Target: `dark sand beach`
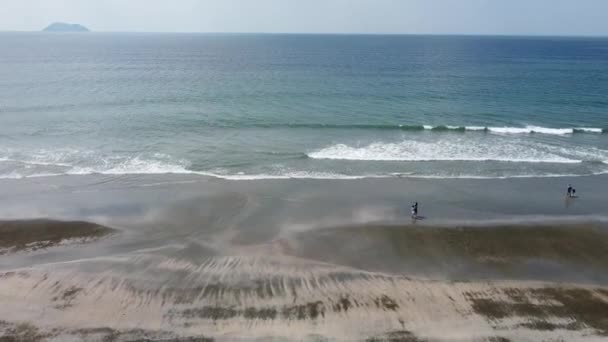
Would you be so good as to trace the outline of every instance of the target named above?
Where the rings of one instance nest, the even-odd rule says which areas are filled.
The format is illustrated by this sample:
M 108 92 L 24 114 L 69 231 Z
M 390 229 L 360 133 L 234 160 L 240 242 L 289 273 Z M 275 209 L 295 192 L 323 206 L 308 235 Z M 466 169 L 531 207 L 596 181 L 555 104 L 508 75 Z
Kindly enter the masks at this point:
M 581 198 L 566 201 L 561 179 L 460 180 L 402 179 L 343 181 L 308 180 L 260 181 L 229 181 L 197 176 L 97 176 L 0 180 L 0 245 L 3 249 L 0 262 L 0 333 L 5 341 L 59 341 L 70 340 L 119 341 L 268 340 L 471 341 L 602 341 L 608 337 L 608 275 L 608 224 L 605 210 L 607 177 L 581 177 L 576 180 Z M 418 200 L 424 220 L 411 221 L 408 206 Z

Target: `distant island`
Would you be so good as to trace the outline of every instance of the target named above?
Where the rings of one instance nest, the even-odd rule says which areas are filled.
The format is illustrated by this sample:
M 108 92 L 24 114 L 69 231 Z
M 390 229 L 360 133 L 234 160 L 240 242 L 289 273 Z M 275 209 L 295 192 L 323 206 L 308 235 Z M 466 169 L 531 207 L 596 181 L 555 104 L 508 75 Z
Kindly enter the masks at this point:
M 56 22 L 57 23 L 53 23 L 44 29 L 42 30 L 45 32 L 88 32 L 91 31 L 87 28 L 81 25 L 77 24 L 70 24 L 66 23 Z

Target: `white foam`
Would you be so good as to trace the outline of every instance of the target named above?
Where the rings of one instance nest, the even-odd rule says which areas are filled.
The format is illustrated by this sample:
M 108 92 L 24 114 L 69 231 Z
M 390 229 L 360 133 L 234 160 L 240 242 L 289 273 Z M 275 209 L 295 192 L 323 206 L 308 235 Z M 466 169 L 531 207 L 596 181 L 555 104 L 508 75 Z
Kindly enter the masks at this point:
M 605 131 L 601 128 L 589 127 L 563 128 L 554 128 L 538 126 L 512 127 L 507 126 L 503 127 L 470 126 L 441 125 L 439 126 L 423 125 L 425 130 L 431 130 L 439 128 L 444 128 L 450 130 L 460 130 L 464 128 L 465 131 L 486 131 L 499 134 L 530 134 L 534 133 L 538 134 L 561 135 L 567 135 L 572 134 L 575 132 L 598 133 L 602 133 Z
M 92 174 L 96 173 L 99 174 L 115 175 L 130 174 L 168 174 L 172 173 L 179 174 L 185 174 L 192 173 L 192 171 L 187 170 L 184 166 L 155 160 L 147 160 L 136 157 L 121 162 L 108 168 L 98 167 L 76 167 L 68 171 L 67 174 L 75 175 Z
M 24 176 L 14 171 L 7 174 L 0 175 L 0 179 L 20 179 L 24 178 Z
M 571 134 L 575 131 L 571 128 L 550 128 L 534 126 L 527 126 L 526 128 L 530 129 L 532 134 L 533 133 L 549 134 L 554 135 L 562 135 Z
M 488 131 L 495 133 L 504 134 L 527 134 L 532 132 L 527 128 L 506 127 L 488 127 Z
M 559 135 L 569 135 L 575 132 L 598 133 L 603 133 L 603 128 L 590 128 L 586 127 L 578 128 L 553 128 L 529 125 L 524 127 L 511 127 L 507 126 L 503 127 L 469 126 L 447 125 L 431 126 L 433 125 L 423 125 L 424 130 L 432 130 L 440 128 L 444 128 L 448 130 L 460 130 L 464 128 L 465 131 L 487 131 L 499 134 L 530 134 L 534 133 L 536 134 Z
M 324 159 L 362 161 L 487 161 L 541 163 L 581 163 L 582 161 L 563 157 L 559 155 L 531 148 L 527 145 L 507 144 L 496 143 L 492 144 L 482 144 L 474 141 L 453 139 L 454 140 L 440 140 L 432 142 L 427 142 L 408 140 L 398 143 L 386 143 L 378 142 L 362 147 L 353 147 L 342 144 L 333 145 L 315 152 L 309 153 L 308 156 L 313 159 Z
M 37 166 L 35 165 L 42 166 L 53 166 L 68 167 L 72 166 L 72 165 L 65 163 L 54 162 L 50 161 L 48 162 L 40 161 L 22 160 L 7 158 L 0 158 L 0 162 L 11 162 L 21 164 L 30 165 Z
M 145 156 L 109 155 L 103 155 L 93 151 L 69 149 L 46 150 L 41 149 L 37 150 L 26 150 L 20 151 L 10 150 L 2 151 L 8 155 L 0 157 L 0 162 L 14 163 L 17 167 L 12 169 L 9 173 L 0 176 L 0 178 L 10 178 L 14 179 L 66 175 L 106 174 L 110 175 L 133 174 L 166 174 L 170 173 L 183 174 L 193 173 L 186 168 L 187 162 L 182 160 L 174 160 L 169 156 L 157 153 Z
M 379 174 L 355 176 L 331 173 L 297 172 L 291 172 L 283 174 L 219 174 L 211 172 L 197 172 L 197 174 L 222 179 L 240 181 L 273 180 L 302 179 L 337 180 L 377 179 L 388 178 L 434 179 L 485 179 L 489 180 L 494 179 L 529 178 L 549 178 L 572 177 L 579 177 L 608 174 L 608 170 L 583 174 L 568 174 L 550 173 L 528 174 L 517 174 L 505 176 L 491 176 L 469 175 L 465 174 L 459 175 L 425 175 L 406 173 L 399 173 Z
M 603 133 L 603 129 L 601 128 L 577 128 L 574 130 L 580 131 L 592 133 Z
M 458 130 L 462 129 L 462 126 L 450 125 L 440 125 L 438 126 L 426 125 L 421 126 L 426 130 L 432 130 L 440 128 L 442 128 L 450 130 Z
M 601 162 L 608 159 L 608 150 L 606 150 L 591 146 L 570 146 L 566 147 L 562 146 L 547 146 L 546 149 L 551 152 L 561 155 L 567 155 L 572 158 L 581 159 L 590 162 Z
M 14 171 L 7 174 L 4 174 L 0 175 L 0 179 L 19 179 L 32 178 L 53 177 L 65 175 L 66 174 L 54 173 L 39 173 L 26 175 L 20 174 Z
M 485 131 L 486 129 L 486 127 L 484 126 L 467 126 L 466 125 L 465 130 L 470 131 Z
M 469 175 L 464 174 L 460 175 L 424 175 L 408 173 L 373 174 L 361 175 L 348 175 L 333 173 L 297 172 L 293 172 L 282 174 L 221 174 L 210 172 L 203 172 L 187 171 L 185 174 L 197 175 L 235 181 L 277 180 L 301 179 L 320 180 L 350 180 L 371 179 L 394 178 L 429 179 L 489 179 L 536 178 L 582 177 L 608 174 L 608 170 L 600 171 L 583 174 L 565 174 L 549 173 L 527 174 L 517 174 L 505 176 L 491 176 Z M 21 175 L 14 173 L 0 175 L 0 179 L 23 179 L 45 177 L 49 177 L 66 176 L 66 174 L 45 174 Z M 144 186 L 155 186 L 169 184 L 188 184 L 195 181 L 177 181 L 175 182 L 165 182 L 141 185 Z M 96 174 L 96 172 L 87 173 L 83 172 L 69 175 L 87 175 Z M 602 163 L 608 164 L 608 160 Z M 135 174 L 143 174 L 141 173 L 132 173 Z
M 608 164 L 608 150 L 587 146 L 558 146 L 495 135 L 460 134 L 438 135 L 423 134 L 412 137 L 420 140 L 406 140 L 398 142 L 377 142 L 361 146 L 351 146 L 344 144 L 332 145 L 307 154 L 310 159 L 325 159 L 359 161 L 392 161 L 431 162 L 438 161 L 451 162 L 481 162 L 490 161 L 520 163 L 543 163 L 572 164 L 586 162 L 592 162 L 596 164 L 590 166 L 589 172 L 604 168 L 598 163 Z M 13 179 L 75 175 L 103 174 L 108 175 L 147 174 L 196 174 L 234 180 L 290 179 L 350 179 L 400 177 L 435 178 L 484 178 L 480 171 L 482 177 L 462 175 L 449 176 L 400 173 L 386 174 L 362 171 L 358 174 L 343 174 L 340 169 L 335 172 L 312 171 L 284 168 L 273 169 L 256 173 L 237 173 L 226 170 L 201 172 L 189 169 L 189 161 L 175 159 L 170 156 L 161 154 L 143 154 L 138 156 L 118 155 L 102 155 L 94 151 L 81 151 L 72 149 L 26 151 L 3 150 L 0 162 L 9 163 L 0 174 L 1 179 Z M 531 169 L 525 177 L 549 177 L 553 175 L 537 174 Z M 477 126 L 471 126 L 466 129 L 479 130 L 486 128 Z M 506 178 L 522 177 L 515 175 Z M 501 178 L 491 176 L 487 178 Z
M 566 135 L 574 133 L 574 128 L 551 128 L 535 126 L 527 126 L 525 127 L 488 127 L 488 131 L 495 133 L 502 134 L 528 134 L 535 133 L 553 135 Z
M 350 180 L 372 178 L 388 178 L 392 176 L 388 175 L 349 175 L 333 173 L 319 172 L 293 171 L 288 172 L 271 174 L 247 174 L 243 173 L 235 174 L 223 174 L 211 172 L 198 172 L 197 174 L 230 180 L 274 180 L 297 179 L 320 179 Z
M 490 176 L 468 175 L 405 175 L 398 178 L 428 179 L 475 179 L 486 180 L 499 179 L 530 178 L 551 178 L 574 177 L 579 177 L 592 176 L 603 175 L 608 174 L 608 170 L 603 171 L 599 171 L 586 174 L 568 174 L 550 173 L 528 174 L 517 174 L 505 176 Z

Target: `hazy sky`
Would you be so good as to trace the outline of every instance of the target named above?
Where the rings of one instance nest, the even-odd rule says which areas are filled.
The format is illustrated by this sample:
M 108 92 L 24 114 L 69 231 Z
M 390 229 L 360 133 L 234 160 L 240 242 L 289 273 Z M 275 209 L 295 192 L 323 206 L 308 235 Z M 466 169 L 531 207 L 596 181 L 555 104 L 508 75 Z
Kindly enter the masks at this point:
M 275 32 L 394 33 L 502 34 L 571 35 L 608 35 L 608 0 L 0 0 L 0 30 L 39 30 L 53 21 L 80 23 L 95 31 L 209 32 Z

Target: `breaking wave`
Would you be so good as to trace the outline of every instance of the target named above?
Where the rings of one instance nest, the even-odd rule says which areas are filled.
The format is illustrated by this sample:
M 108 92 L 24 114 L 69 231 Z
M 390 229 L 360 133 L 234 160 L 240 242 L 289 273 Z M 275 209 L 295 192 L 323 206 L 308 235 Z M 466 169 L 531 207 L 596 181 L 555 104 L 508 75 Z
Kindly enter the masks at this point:
M 570 177 L 593 176 L 608 174 L 608 170 L 600 171 L 583 174 L 565 173 L 544 173 L 516 174 L 505 176 L 493 175 L 495 176 L 485 176 L 469 174 L 439 175 L 429 175 L 405 173 L 372 174 L 357 176 L 333 173 L 303 172 L 288 172 L 281 174 L 273 174 L 269 173 L 261 174 L 246 174 L 242 173 L 234 174 L 221 174 L 210 172 L 202 172 L 196 174 L 217 178 L 236 181 L 259 180 L 287 180 L 291 179 L 330 180 L 346 180 L 369 179 L 403 178 L 416 179 L 501 179 L 524 178 L 553 178 Z
M 304 159 L 290 160 L 266 165 L 262 164 L 251 167 L 206 168 L 192 166 L 190 161 L 158 153 L 144 153 L 136 155 L 112 155 L 74 149 L 40 150 L 0 150 L 0 179 L 9 179 L 96 174 L 110 175 L 166 174 L 197 175 L 232 180 L 336 179 L 349 180 L 372 178 L 452 178 L 485 179 L 535 177 L 566 177 L 604 174 L 608 172 L 608 150 L 592 147 L 551 145 L 535 142 L 524 143 L 498 137 L 493 142 L 462 137 L 451 137 L 447 139 L 434 139 L 427 141 L 408 140 L 397 142 L 377 142 L 360 146 L 351 146 L 344 144 L 334 144 L 313 152 L 303 153 Z M 376 163 L 358 164 L 336 163 L 335 161 L 361 161 L 412 162 L 412 164 L 388 164 L 381 166 Z M 455 162 L 450 166 L 427 167 L 415 162 Z M 556 172 L 551 163 L 564 165 Z M 509 163 L 501 165 L 483 162 Z
M 535 134 L 564 135 L 580 133 L 595 133 L 597 134 L 608 133 L 608 128 L 579 127 L 563 128 L 553 128 L 529 125 L 522 127 L 504 127 L 482 126 L 446 125 L 403 125 L 381 124 L 304 124 L 258 124 L 254 127 L 269 128 L 300 128 L 323 129 L 360 129 L 391 130 L 414 131 L 458 131 L 463 132 L 467 131 L 474 132 L 486 132 L 500 134 Z
M 445 140 L 430 142 L 408 140 L 396 143 L 375 142 L 361 147 L 355 147 L 342 144 L 336 144 L 308 154 L 309 158 L 318 159 L 361 161 L 472 161 L 478 162 L 483 161 L 489 161 L 523 163 L 564 163 L 568 164 L 581 163 L 586 160 L 578 159 L 576 155 L 558 154 L 541 145 L 532 147 L 526 144 L 504 144 L 500 143 L 490 144 L 481 144 L 464 140 L 449 141 Z
M 2 152 L 7 156 L 0 156 L 0 178 L 11 179 L 68 175 L 104 174 L 111 175 L 140 174 L 166 174 L 170 173 L 181 174 L 193 173 L 187 167 L 188 162 L 181 160 L 175 160 L 169 156 L 157 153 L 146 155 L 127 156 L 121 155 L 103 155 L 90 151 L 84 151 L 73 149 L 58 149 L 56 150 L 16 151 L 7 150 Z

